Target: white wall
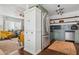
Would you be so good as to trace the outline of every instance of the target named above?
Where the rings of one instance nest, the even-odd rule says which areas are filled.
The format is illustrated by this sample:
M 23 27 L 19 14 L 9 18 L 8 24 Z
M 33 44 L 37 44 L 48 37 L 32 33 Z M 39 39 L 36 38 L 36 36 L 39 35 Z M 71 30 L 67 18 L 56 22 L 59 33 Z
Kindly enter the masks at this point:
M 21 8 L 14 5 L 6 5 L 8 6 L 4 5 L 0 5 L 0 15 L 10 16 L 16 18 L 23 18 L 19 16 L 18 9 L 19 9 Z
M 14 8 L 12 7 L 8 7 L 0 6 L 0 15 L 4 15 L 14 17 L 16 16 L 17 17 L 14 12 Z
M 5 22 L 10 20 L 14 22 L 15 21 L 20 23 L 22 21 L 19 19 L 23 19 L 23 17 L 20 17 L 18 13 L 18 9 L 20 9 L 20 7 L 24 8 L 26 10 L 30 7 L 26 4 L 27 5 L 19 5 L 18 7 L 18 4 L 13 4 L 15 5 L 11 4 L 12 5 L 8 4 L 4 5 L 6 4 L 0 4 L 0 30 L 3 30 L 3 26 L 4 22 L 3 24 L 3 19 L 5 19 Z M 22 23 L 21 27 L 22 25 L 22 29 L 24 25 Z M 3 16 L 7 16 L 7 18 L 5 17 Z M 8 24 L 9 24 L 9 23 L 8 22 Z M 17 24 L 18 24 L 18 23 L 17 22 Z M 7 27 L 8 27 L 8 26 L 7 25 Z
M 50 19 L 54 19 L 67 17 L 78 16 L 79 16 L 79 10 L 77 11 L 66 13 L 62 15 L 54 15 L 50 16 Z

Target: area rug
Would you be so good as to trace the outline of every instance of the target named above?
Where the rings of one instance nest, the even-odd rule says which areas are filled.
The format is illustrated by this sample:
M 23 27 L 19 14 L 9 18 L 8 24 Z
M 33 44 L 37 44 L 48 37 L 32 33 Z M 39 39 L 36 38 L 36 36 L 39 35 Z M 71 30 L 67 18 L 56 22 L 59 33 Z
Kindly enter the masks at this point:
M 6 40 L 0 41 L 0 48 L 4 53 L 5 54 L 7 55 L 13 52 L 14 51 L 19 49 L 18 42 L 18 41 L 15 37 L 14 39 L 8 40 Z
M 77 53 L 76 49 L 73 43 L 71 42 L 58 41 L 55 41 L 55 42 L 51 44 L 48 48 L 48 49 L 56 51 L 69 55 L 76 55 Z

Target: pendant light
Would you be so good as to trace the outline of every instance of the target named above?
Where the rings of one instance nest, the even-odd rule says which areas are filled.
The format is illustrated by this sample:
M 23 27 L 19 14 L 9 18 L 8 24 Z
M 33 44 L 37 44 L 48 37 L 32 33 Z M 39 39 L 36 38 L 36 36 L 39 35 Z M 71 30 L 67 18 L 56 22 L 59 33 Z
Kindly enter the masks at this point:
M 60 5 L 57 5 L 57 9 L 56 12 L 58 15 L 62 15 L 64 12 L 63 11 L 64 7 L 63 9 Z

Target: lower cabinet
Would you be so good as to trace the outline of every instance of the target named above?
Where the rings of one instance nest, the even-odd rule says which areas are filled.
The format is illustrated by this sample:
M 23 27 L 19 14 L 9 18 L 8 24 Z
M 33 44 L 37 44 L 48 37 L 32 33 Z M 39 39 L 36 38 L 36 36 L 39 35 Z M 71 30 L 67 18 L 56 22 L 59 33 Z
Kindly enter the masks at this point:
M 76 30 L 75 33 L 75 43 L 79 43 L 79 30 Z
M 50 35 L 50 41 L 54 39 L 54 32 L 51 32 Z
M 54 33 L 54 38 L 58 40 L 59 38 L 60 40 L 60 32 L 56 31 Z
M 65 32 L 66 31 L 62 30 L 60 32 L 61 37 L 60 35 L 61 39 L 60 37 L 61 40 L 65 40 Z
M 53 31 L 50 35 L 50 39 L 52 40 L 53 39 L 60 40 L 64 40 L 64 31 L 60 30 L 55 30 L 57 31 Z

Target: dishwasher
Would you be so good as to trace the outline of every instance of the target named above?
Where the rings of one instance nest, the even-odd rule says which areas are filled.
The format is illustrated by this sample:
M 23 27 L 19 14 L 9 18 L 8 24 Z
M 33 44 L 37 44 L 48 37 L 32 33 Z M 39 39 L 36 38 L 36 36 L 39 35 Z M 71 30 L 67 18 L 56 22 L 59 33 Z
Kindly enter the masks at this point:
M 75 39 L 75 31 L 65 31 L 65 40 L 74 41 Z

